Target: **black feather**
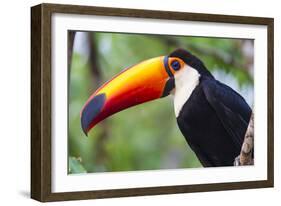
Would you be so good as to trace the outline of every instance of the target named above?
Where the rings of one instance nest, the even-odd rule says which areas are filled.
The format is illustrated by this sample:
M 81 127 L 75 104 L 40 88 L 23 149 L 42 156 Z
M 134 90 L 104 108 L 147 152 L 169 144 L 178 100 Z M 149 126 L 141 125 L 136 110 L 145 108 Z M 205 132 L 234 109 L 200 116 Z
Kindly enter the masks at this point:
M 188 65 L 195 69 L 199 72 L 199 74 L 211 77 L 213 77 L 212 75 L 207 69 L 204 64 L 200 59 L 193 55 L 189 52 L 183 49 L 179 48 L 180 49 L 177 49 L 170 54 L 169 57 L 177 57 L 181 59 Z
M 239 155 L 251 114 L 251 109 L 246 102 L 243 97 L 228 86 L 216 80 L 206 68 L 202 61 L 187 51 L 182 49 L 177 49 L 168 56 L 173 57 L 177 57 L 183 60 L 185 63 L 198 71 L 200 75 L 199 83 L 193 91 L 186 103 L 183 106 L 177 118 L 178 125 L 182 133 L 185 137 L 188 143 L 195 153 L 201 162 L 205 167 L 212 166 L 233 166 L 234 159 Z

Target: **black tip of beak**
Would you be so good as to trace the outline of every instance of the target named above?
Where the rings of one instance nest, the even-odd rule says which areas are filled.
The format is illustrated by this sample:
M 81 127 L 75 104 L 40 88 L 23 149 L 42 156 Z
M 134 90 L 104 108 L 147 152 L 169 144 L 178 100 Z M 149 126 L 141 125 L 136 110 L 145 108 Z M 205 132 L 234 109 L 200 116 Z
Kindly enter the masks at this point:
M 93 97 L 85 106 L 82 111 L 81 116 L 81 123 L 82 129 L 86 136 L 87 136 L 88 132 L 91 128 L 91 124 L 95 119 L 101 111 L 103 107 L 106 98 L 105 94 L 98 94 L 98 95 Z
M 86 137 L 87 136 L 88 138 L 88 134 L 87 131 L 83 129 L 83 131 Z

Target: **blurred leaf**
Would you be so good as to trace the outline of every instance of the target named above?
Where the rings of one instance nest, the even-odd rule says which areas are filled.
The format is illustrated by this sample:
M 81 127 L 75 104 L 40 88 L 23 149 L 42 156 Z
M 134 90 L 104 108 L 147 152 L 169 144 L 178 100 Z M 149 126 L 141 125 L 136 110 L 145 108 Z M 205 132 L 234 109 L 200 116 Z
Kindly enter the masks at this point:
M 69 173 L 73 174 L 78 173 L 87 173 L 86 169 L 82 166 L 81 162 L 82 161 L 77 158 L 73 157 L 69 157 Z

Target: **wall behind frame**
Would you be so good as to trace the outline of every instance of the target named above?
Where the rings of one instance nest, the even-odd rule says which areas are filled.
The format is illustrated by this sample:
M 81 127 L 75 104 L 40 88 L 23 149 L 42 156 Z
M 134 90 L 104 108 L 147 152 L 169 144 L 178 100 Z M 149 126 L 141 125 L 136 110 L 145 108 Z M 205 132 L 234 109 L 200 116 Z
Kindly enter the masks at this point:
M 1 96 L 0 109 L 1 114 L 0 131 L 2 141 L 0 150 L 1 156 L 0 182 L 1 182 L 0 190 L 3 194 L 0 201 L 4 206 L 4 203 L 26 205 L 39 205 L 33 200 L 29 199 L 30 169 L 30 63 L 30 7 L 43 2 L 37 0 L 23 1 L 10 0 L 2 3 L 1 10 L 0 55 L 1 59 L 0 92 Z M 257 2 L 250 0 L 246 1 L 240 0 L 231 0 L 223 2 L 219 0 L 208 1 L 198 0 L 189 0 L 184 1 L 180 0 L 166 1 L 157 0 L 153 1 L 147 0 L 128 0 L 118 1 L 110 0 L 106 1 L 88 0 L 81 1 L 69 0 L 63 0 L 59 1 L 44 1 L 50 3 L 79 4 L 98 6 L 125 7 L 144 9 L 166 10 L 192 12 L 209 13 L 215 13 L 235 15 L 245 15 L 275 17 L 275 105 L 281 105 L 281 93 L 278 91 L 281 86 L 281 73 L 279 68 L 281 67 L 281 48 L 276 45 L 280 45 L 281 31 L 281 15 L 279 9 L 281 5 L 278 1 L 270 0 Z M 277 126 L 281 121 L 280 117 L 281 112 L 280 107 L 275 107 L 275 188 L 250 190 L 246 190 L 184 194 L 159 196 L 143 197 L 121 198 L 103 200 L 75 201 L 69 202 L 47 203 L 47 205 L 88 205 L 120 205 L 124 206 L 135 205 L 170 205 L 174 204 L 181 205 L 212 205 L 216 204 L 218 206 L 226 204 L 230 206 L 264 204 L 277 205 L 281 198 L 281 167 L 279 163 L 281 160 L 281 128 Z

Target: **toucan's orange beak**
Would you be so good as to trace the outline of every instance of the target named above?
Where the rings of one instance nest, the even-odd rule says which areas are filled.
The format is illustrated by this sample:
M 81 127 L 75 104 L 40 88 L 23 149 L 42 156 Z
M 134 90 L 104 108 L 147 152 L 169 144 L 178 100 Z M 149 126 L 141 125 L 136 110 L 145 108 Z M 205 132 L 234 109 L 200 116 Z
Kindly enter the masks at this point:
M 167 72 L 167 65 L 169 62 L 168 57 L 161 56 L 144 61 L 125 70 L 103 85 L 96 91 L 92 94 L 85 104 L 81 112 L 81 122 L 83 131 L 87 134 L 91 128 L 104 119 L 113 114 L 130 107 L 168 95 L 170 91 L 174 88 L 174 81 L 172 72 Z

